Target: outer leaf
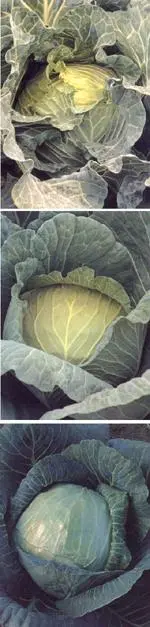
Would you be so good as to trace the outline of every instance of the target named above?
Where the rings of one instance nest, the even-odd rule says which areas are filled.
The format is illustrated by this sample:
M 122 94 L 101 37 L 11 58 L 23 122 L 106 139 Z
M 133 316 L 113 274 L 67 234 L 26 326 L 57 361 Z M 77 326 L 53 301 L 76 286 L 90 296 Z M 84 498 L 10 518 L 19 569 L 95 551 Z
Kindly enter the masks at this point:
M 27 158 L 32 156 L 35 168 L 41 171 L 49 173 L 54 176 L 63 175 L 67 175 L 81 168 L 85 165 L 85 160 L 83 151 L 74 146 L 68 139 L 64 137 L 58 129 L 49 129 L 44 130 L 44 128 L 37 129 L 35 125 L 23 128 L 22 126 L 16 130 L 17 141 L 22 148 Z
M 119 600 L 114 602 L 107 607 L 102 610 L 99 614 L 99 621 L 100 627 L 121 627 L 149 627 L 150 604 L 149 591 L 149 573 L 145 573 L 137 583 L 138 584 L 134 585 L 129 593 L 125 595 Z
M 150 233 L 149 212 L 143 211 L 138 213 L 129 211 L 125 212 L 114 212 L 113 211 L 102 213 L 96 212 L 92 217 L 98 221 L 106 222 L 109 225 L 117 239 L 118 240 L 127 247 L 131 262 L 135 269 L 136 274 L 136 278 L 134 282 L 135 291 L 140 283 L 144 290 L 145 291 L 150 288 L 150 257 L 149 253 L 150 249 Z
M 10 22 L 11 10 L 11 0 L 10 0 L 6 2 L 2 0 L 1 7 L 2 12 L 1 35 L 2 35 L 1 40 L 1 49 L 7 49 L 10 43 L 12 43 L 12 35 Z
M 56 410 L 46 413 L 41 420 L 59 420 L 71 415 L 72 418 L 85 419 L 85 420 L 90 419 L 90 414 L 92 414 L 92 420 L 93 418 L 93 413 L 100 412 L 101 418 L 106 418 L 106 414 L 104 414 L 103 410 L 107 409 L 107 419 L 111 420 L 116 414 L 116 419 L 123 419 L 125 410 L 125 417 L 135 419 L 138 417 L 143 418 L 149 413 L 150 399 L 150 370 L 148 370 L 140 377 L 134 378 L 127 382 L 121 384 L 117 387 L 105 392 L 105 389 L 103 392 L 90 396 L 84 401 L 70 407 L 64 407 L 64 409 Z M 116 407 L 116 413 L 114 410 Z
M 96 613 L 92 613 L 88 616 L 80 618 L 73 620 L 73 619 L 54 612 L 53 612 L 51 608 L 47 614 L 45 612 L 45 608 L 47 608 L 47 602 L 45 603 L 43 608 L 39 610 L 39 608 L 34 607 L 35 605 L 34 601 L 30 603 L 27 607 L 23 607 L 21 603 L 14 602 L 2 589 L 1 593 L 0 606 L 0 616 L 2 624 L 5 623 L 5 627 L 12 627 L 12 620 L 15 621 L 15 627 L 24 627 L 25 624 L 28 627 L 48 627 L 77 627 L 87 627 L 85 626 L 91 627 L 91 618 L 93 627 L 103 627 L 99 622 L 99 618 Z
M 119 208 L 131 208 L 138 207 L 142 201 L 143 195 L 145 188 L 148 184 L 148 179 L 150 172 L 150 165 L 148 161 L 139 159 L 133 155 L 129 157 L 126 157 L 124 161 L 124 174 L 117 196 L 117 203 Z
M 11 478 L 15 484 L 15 489 L 20 482 L 26 475 L 35 462 L 49 454 L 59 453 L 72 443 L 77 443 L 83 440 L 90 439 L 101 440 L 103 443 L 109 439 L 109 425 L 98 424 L 94 426 L 90 424 L 65 424 L 60 423 L 59 425 L 43 425 L 42 428 L 39 424 L 33 425 L 29 424 L 17 425 L 5 425 L 0 435 L 1 447 L 1 460 L 3 476 L 4 478 L 9 472 L 10 488 L 11 491 Z M 5 481 L 2 482 L 4 494 L 5 494 Z
M 32 209 L 45 209 L 64 210 L 73 208 L 78 209 L 89 209 L 96 205 L 99 207 L 104 207 L 104 201 L 107 195 L 107 184 L 103 178 L 90 163 L 78 171 L 68 176 L 65 175 L 58 179 L 52 179 L 45 181 L 41 181 L 36 177 L 29 173 L 24 174 L 14 186 L 12 192 L 12 197 L 16 207 L 23 209 L 31 208 Z
M 140 206 L 146 207 L 145 192 L 148 194 L 150 168 L 150 164 L 148 160 L 146 160 L 147 155 L 147 149 L 149 141 L 148 131 L 147 124 L 144 129 L 144 134 L 142 140 L 142 145 L 144 146 L 145 154 L 142 159 L 138 157 L 133 154 L 126 155 L 123 159 L 123 165 L 122 169 L 118 174 L 114 174 L 108 170 L 103 173 L 103 168 L 104 167 L 100 166 L 100 171 L 103 176 L 107 182 L 111 191 L 117 193 L 117 204 L 118 208 L 123 209 L 133 209 Z M 129 214 L 127 211 L 127 217 Z
M 33 627 L 67 627 L 84 627 L 88 626 L 99 627 L 128 627 L 149 627 L 150 600 L 149 597 L 149 574 L 145 573 L 136 585 L 134 585 L 131 591 L 120 599 L 112 603 L 101 610 L 94 612 L 82 617 L 74 619 L 58 615 L 56 620 L 56 613 L 51 612 L 46 618 L 45 613 L 35 611 L 34 609 L 23 608 L 19 603 L 12 602 L 12 599 L 6 596 L 4 592 L 2 594 L 0 609 L 0 613 L 1 621 L 7 620 L 6 627 L 12 627 L 12 622 L 11 613 L 13 612 L 15 619 L 15 627 L 20 627 L 20 618 L 22 621 L 22 625 L 26 619 L 26 627 L 30 627 L 30 620 Z
M 93 12 L 91 16 L 92 27 L 95 29 L 97 38 L 96 45 L 96 52 L 98 49 L 98 55 L 99 53 L 101 58 L 101 49 L 102 49 L 108 45 L 114 45 L 116 41 L 114 26 L 111 12 L 105 13 L 105 9 L 97 7 Z M 106 56 L 106 52 L 104 58 L 105 61 Z M 99 56 L 98 57 L 98 61 L 100 61 Z
M 15 206 L 11 197 L 11 192 L 15 182 L 18 180 L 14 178 L 16 177 L 12 177 L 10 173 L 8 172 L 6 176 L 3 177 L 2 182 L 2 195 L 1 202 L 3 209 L 15 209 Z
M 3 84 L 9 74 L 10 68 L 6 61 L 5 56 L 7 49 L 12 43 L 12 35 L 10 21 L 11 12 L 11 8 L 10 6 L 11 2 L 2 2 L 1 5 L 2 16 L 1 19 L 1 49 L 2 53 L 1 60 L 1 80 L 2 84 Z
M 1 241 L 2 245 L 7 240 L 8 236 L 16 232 L 20 229 L 19 225 L 18 225 L 13 222 L 6 216 L 8 216 L 8 212 L 7 215 L 2 214 L 1 219 Z
M 14 159 L 22 165 L 23 163 L 23 168 L 28 171 L 32 168 L 33 164 L 32 159 L 26 160 L 24 156 L 23 152 L 16 142 L 15 134 L 15 130 L 12 123 L 11 118 L 10 112 L 11 108 L 11 92 L 5 89 L 2 98 L 2 120 L 1 125 L 2 123 L 3 141 L 3 150 L 6 156 L 10 158 L 10 159 Z
M 92 20 L 99 38 L 96 46 L 98 51 L 97 54 L 97 59 L 98 61 L 101 54 L 101 47 L 109 45 L 113 45 L 116 43 L 119 50 L 124 55 L 124 60 L 129 57 L 139 70 L 140 84 L 144 85 L 145 93 L 149 93 L 149 84 L 150 70 L 149 61 L 150 57 L 149 50 L 149 33 L 150 27 L 149 12 L 147 6 L 142 3 L 136 2 L 135 6 L 128 7 L 127 11 L 116 11 L 111 14 L 108 19 L 105 19 L 105 12 L 101 9 L 97 10 L 92 16 Z M 125 87 L 131 88 L 137 78 L 137 69 L 133 67 L 133 81 Z M 128 76 L 128 62 L 124 61 L 124 76 Z
M 116 599 L 122 597 L 122 590 L 127 594 L 133 585 L 138 581 L 145 570 L 149 570 L 150 566 L 150 547 L 147 551 L 146 556 L 139 561 L 138 565 L 128 571 L 119 577 L 110 582 L 105 583 L 104 587 L 99 587 L 89 590 L 85 593 L 72 598 L 57 602 L 57 607 L 67 614 L 73 617 L 82 616 L 87 613 L 109 604 Z
M 112 17 L 116 34 L 116 40 L 122 53 L 127 54 L 138 66 L 140 70 L 140 75 L 145 87 L 145 93 L 150 94 L 150 20 L 149 13 L 141 3 L 138 3 L 134 8 L 128 8 L 127 14 L 125 13 L 119 12 Z
M 127 380 L 136 375 L 138 371 L 143 349 L 145 337 L 146 327 L 140 325 L 142 322 L 144 326 L 150 319 L 150 290 L 139 302 L 136 308 L 124 318 L 123 316 L 118 318 L 110 325 L 101 339 L 100 343 L 96 347 L 94 355 L 83 365 L 86 369 L 97 376 L 99 375 L 113 385 L 117 385 L 123 381 Z M 139 344 L 141 347 L 141 354 L 139 351 Z M 131 356 L 131 345 L 133 349 Z
M 11 236 L 3 246 L 2 257 L 3 304 L 6 308 L 5 313 L 9 303 L 10 297 L 10 288 L 16 280 L 16 272 L 19 282 L 23 282 L 24 286 L 27 287 L 27 282 L 31 276 L 39 274 L 47 274 L 54 270 L 60 271 L 65 275 L 70 271 L 80 266 L 85 265 L 92 268 L 99 275 L 109 276 L 122 283 L 130 298 L 134 300 L 134 288 L 136 293 L 134 302 L 142 296 L 148 286 L 148 277 L 146 287 L 144 281 L 144 276 L 142 276 L 143 281 L 137 273 L 134 259 L 132 260 L 131 256 L 126 247 L 117 241 L 111 230 L 91 218 L 83 217 L 78 217 L 69 213 L 65 214 L 58 214 L 48 220 L 36 222 L 35 226 L 36 232 L 34 232 L 34 223 L 31 224 L 32 228 L 25 229 L 21 229 L 18 235 Z M 102 221 L 106 213 L 96 214 Z M 137 227 L 140 233 L 140 227 L 141 221 L 137 221 Z M 122 215 L 120 212 L 119 229 L 120 233 L 120 222 Z M 147 253 L 144 247 L 144 255 Z M 109 217 L 112 218 L 112 212 Z M 146 257 L 144 257 L 146 266 Z
M 94 441 L 82 441 L 77 445 L 72 445 L 65 450 L 62 455 L 69 458 L 83 463 L 86 468 L 96 476 L 98 481 L 104 481 L 104 486 L 100 484 L 97 489 L 103 494 L 106 499 L 110 509 L 115 502 L 112 495 L 112 504 L 111 501 L 111 491 L 107 487 L 106 483 L 112 488 L 123 491 L 129 495 L 131 499 L 131 505 L 133 517 L 128 521 L 129 533 L 132 539 L 130 543 L 132 554 L 134 554 L 134 549 L 135 535 L 137 534 L 141 541 L 150 530 L 150 506 L 147 502 L 149 494 L 140 464 L 133 460 L 128 455 L 127 459 L 123 456 L 114 448 L 110 451 L 110 447 Z M 113 520 L 114 528 L 112 528 L 112 546 L 108 560 L 108 568 L 112 569 L 112 564 L 116 558 L 115 551 L 118 555 L 118 559 L 120 559 L 120 549 L 116 550 L 114 545 L 118 542 L 120 546 L 120 537 L 116 533 L 116 528 L 115 521 L 117 514 L 117 506 L 114 512 Z M 122 506 L 120 501 L 121 508 L 120 511 L 120 532 L 122 525 Z M 125 562 L 127 556 L 123 551 Z
M 122 165 L 122 157 L 129 152 L 131 147 L 138 139 L 142 133 L 145 122 L 145 113 L 143 105 L 138 95 L 131 92 L 123 92 L 122 87 L 114 87 L 114 101 L 107 104 L 100 103 L 85 115 L 83 121 L 79 127 L 75 127 L 68 135 L 75 145 L 80 147 L 84 146 L 93 157 L 102 165 L 106 164 L 108 169 L 114 172 L 120 172 Z M 117 106 L 113 103 L 117 101 Z M 114 141 L 114 133 L 115 135 L 115 144 Z
M 94 481 L 84 464 L 71 460 L 61 457 L 61 455 L 55 453 L 55 455 L 47 455 L 36 463 L 31 468 L 19 486 L 13 497 L 11 498 L 10 519 L 11 529 L 16 523 L 18 519 L 24 511 L 38 494 L 45 489 L 56 483 L 73 483 L 85 486 L 91 489 L 95 487 L 96 481 Z
M 102 276 L 96 277 L 93 270 L 85 266 L 72 271 L 68 273 L 67 276 L 63 277 L 62 273 L 55 271 L 47 275 L 41 275 L 30 279 L 28 283 L 28 289 L 44 287 L 60 284 L 66 285 L 68 284 L 81 286 L 104 294 L 118 302 L 121 305 L 124 312 L 129 313 L 131 308 L 129 298 L 126 292 L 120 283 L 111 278 Z
M 137 440 L 133 440 L 117 438 L 114 438 L 109 441 L 109 446 L 118 450 L 127 458 L 131 459 L 142 468 L 142 470 L 146 478 L 147 485 L 150 485 L 150 448 L 149 443 Z M 149 442 L 150 440 L 150 433 L 149 435 Z
M 111 386 L 90 374 L 81 368 L 70 363 L 62 360 L 37 349 L 15 341 L 2 341 L 2 375 L 10 369 L 14 371 L 18 379 L 26 384 L 34 386 L 38 390 L 47 393 L 52 393 L 57 385 L 68 396 L 76 401 L 84 399 L 91 392 L 105 388 L 109 389 Z
M 24 4 L 30 15 L 30 11 L 34 11 L 41 20 L 46 27 L 50 27 L 57 28 L 57 22 L 67 13 L 68 9 L 70 10 L 79 6 L 82 5 L 82 0 L 64 0 L 62 4 L 62 0 L 56 0 L 55 3 L 50 0 L 34 0 L 29 1 L 31 2 L 26 1 L 25 3 L 21 0 L 20 4 L 24 6 Z M 88 5 L 88 0 L 86 4 Z
M 122 81 L 124 86 L 126 87 L 127 80 L 129 83 L 130 81 L 130 89 L 134 89 L 135 82 L 139 79 L 140 71 L 136 64 L 129 56 L 121 54 L 113 54 L 106 56 L 106 57 L 104 61 L 106 66 L 111 66 L 120 78 Z M 101 62 L 100 61 L 101 52 L 101 48 L 99 48 L 96 57 L 97 61 Z M 139 92 L 141 88 L 140 86 L 139 90 Z
M 149 575 L 145 573 L 145 574 L 138 583 L 134 586 L 130 592 L 119 600 L 98 611 L 74 620 L 70 618 L 57 615 L 57 621 L 56 618 L 56 613 L 52 613 L 46 618 L 43 612 L 38 613 L 33 610 L 29 610 L 14 602 L 12 607 L 12 600 L 4 595 L 3 593 L 1 601 L 1 620 L 5 620 L 6 612 L 8 617 L 6 627 L 12 627 L 12 618 L 9 619 L 12 609 L 15 617 L 15 627 L 20 627 L 20 618 L 22 621 L 26 620 L 26 626 L 30 627 L 29 622 L 32 621 L 32 627 L 76 627 L 86 627 L 86 625 L 96 627 L 125 627 L 126 627 L 128 623 L 128 627 L 149 627 L 149 614 L 150 610 L 149 595 Z

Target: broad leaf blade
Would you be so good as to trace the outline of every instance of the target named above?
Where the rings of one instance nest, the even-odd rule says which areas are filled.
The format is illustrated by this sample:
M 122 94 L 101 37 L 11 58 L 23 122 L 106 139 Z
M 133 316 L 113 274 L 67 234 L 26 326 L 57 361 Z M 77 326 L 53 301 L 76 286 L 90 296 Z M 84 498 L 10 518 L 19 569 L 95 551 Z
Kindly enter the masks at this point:
M 126 418 L 130 419 L 145 418 L 149 414 L 150 398 L 150 370 L 148 370 L 140 377 L 134 378 L 127 382 L 119 385 L 115 388 L 90 396 L 86 400 L 81 403 L 46 413 L 42 418 L 42 420 L 52 420 L 54 419 L 59 420 L 70 416 L 77 419 L 90 419 L 90 414 L 92 414 L 92 420 L 93 418 L 93 414 L 99 413 L 99 418 L 106 418 L 107 413 L 107 419 L 110 420 L 116 415 L 116 419 L 124 419 L 124 410 Z M 105 414 L 104 410 L 108 410 Z

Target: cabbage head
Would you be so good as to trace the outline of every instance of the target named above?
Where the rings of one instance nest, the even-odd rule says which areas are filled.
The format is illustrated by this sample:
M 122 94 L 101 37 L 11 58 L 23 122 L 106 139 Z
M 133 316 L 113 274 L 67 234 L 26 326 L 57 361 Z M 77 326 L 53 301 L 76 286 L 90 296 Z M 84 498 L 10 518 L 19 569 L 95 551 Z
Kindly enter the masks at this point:
M 0 606 L 0 622 L 7 627 L 30 627 L 68 626 L 101 625 L 116 627 L 116 621 L 121 620 L 121 626 L 127 624 L 131 627 L 135 620 L 145 627 L 146 615 L 149 619 L 149 603 L 150 533 L 149 473 L 150 463 L 149 436 L 146 441 L 126 439 L 126 427 L 124 427 L 125 439 L 110 437 L 110 428 L 108 424 L 60 424 L 13 425 L 3 425 L 0 434 L 1 455 L 0 470 L 0 488 L 1 492 L 0 511 L 1 520 L 0 533 L 0 585 L 1 589 Z M 128 437 L 133 434 L 133 425 L 128 426 Z
M 101 339 L 106 329 L 119 315 L 123 310 L 120 303 L 99 291 L 82 287 L 78 285 L 68 285 L 62 281 L 63 284 L 35 290 L 28 293 L 23 296 L 27 304 L 23 319 L 23 337 L 26 343 L 46 351 L 72 363 L 84 363 L 94 352 L 95 347 Z M 81 276 L 84 272 L 79 268 L 78 272 Z M 120 290 L 124 296 L 121 286 L 117 285 Z M 51 274 L 51 279 L 53 282 L 53 277 Z
M 15 541 L 19 551 L 22 562 L 36 582 L 45 590 L 58 598 L 69 594 L 71 589 L 69 577 L 62 589 L 62 567 L 67 566 L 71 569 L 82 570 L 82 584 L 89 579 L 88 573 L 93 573 L 104 568 L 107 569 L 107 565 L 111 541 L 111 518 L 107 503 L 103 496 L 92 490 L 72 484 L 65 484 L 57 485 L 35 497 L 29 506 L 23 513 L 16 526 L 15 533 Z M 30 554 L 40 559 L 55 563 L 55 568 L 57 572 L 57 577 L 56 582 L 53 576 L 53 567 L 47 577 L 47 572 L 43 579 L 36 569 L 32 561 L 28 564 L 27 554 Z M 74 590 L 81 589 L 78 583 L 74 586 Z
M 90 110 L 101 101 L 107 103 L 111 98 L 109 91 L 109 82 L 118 81 L 116 74 L 111 70 L 100 66 L 83 64 L 66 64 L 60 60 L 54 65 L 52 74 L 48 65 L 31 80 L 30 80 L 22 91 L 17 101 L 16 108 L 22 115 L 27 116 L 35 115 L 48 116 L 53 124 L 61 130 L 72 128 L 72 114 L 76 114 L 83 113 Z M 64 120 L 60 115 L 60 110 L 66 97 L 66 116 L 67 120 L 65 125 Z
M 49 420 L 68 417 L 87 419 L 141 419 L 149 416 L 150 402 L 149 344 L 150 300 L 150 248 L 149 244 L 150 212 L 96 212 L 82 215 L 68 212 L 57 213 L 41 212 L 36 216 L 27 214 L 28 222 L 17 224 L 6 216 L 2 216 L 2 230 L 4 241 L 2 248 L 2 288 L 3 332 L 2 349 L 3 397 L 4 401 L 3 416 L 33 419 L 45 417 Z

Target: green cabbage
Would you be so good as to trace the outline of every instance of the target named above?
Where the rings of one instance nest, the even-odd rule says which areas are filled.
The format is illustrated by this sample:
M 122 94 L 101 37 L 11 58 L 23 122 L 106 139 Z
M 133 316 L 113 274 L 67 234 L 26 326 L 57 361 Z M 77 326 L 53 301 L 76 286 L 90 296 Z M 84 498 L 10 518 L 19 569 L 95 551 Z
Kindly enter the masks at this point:
M 53 594 L 59 597 L 59 587 L 62 581 L 62 570 L 61 565 L 73 568 L 84 569 L 82 580 L 87 579 L 87 571 L 95 571 L 104 569 L 108 558 L 111 541 L 111 519 L 108 506 L 103 496 L 90 489 L 72 484 L 58 484 L 47 491 L 39 494 L 32 502 L 20 517 L 16 527 L 14 535 L 18 550 L 23 550 L 20 556 L 23 564 L 26 568 L 26 554 L 30 554 L 31 558 L 34 556 L 48 562 L 55 561 L 57 577 L 54 581 L 48 574 L 46 582 L 46 588 L 50 593 L 53 588 Z M 30 574 L 40 586 L 45 589 L 45 573 L 43 570 L 43 579 L 39 573 L 38 567 L 35 572 L 35 564 L 32 560 L 28 562 L 27 570 Z M 68 576 L 68 592 L 70 587 L 70 582 Z
M 102 294 L 98 291 L 73 285 L 58 285 L 29 292 L 26 296 L 28 305 L 24 314 L 23 325 L 23 336 L 25 342 L 35 347 L 74 363 L 82 363 L 92 355 L 96 346 L 101 339 L 106 329 L 117 317 L 121 311 L 121 304 L 114 299 Z
M 0 529 L 0 624 L 6 627 L 76 627 L 76 625 L 93 627 L 137 625 L 144 627 L 149 616 L 149 579 L 150 553 L 149 537 L 150 521 L 149 489 L 149 437 L 147 427 L 141 427 L 142 441 L 132 439 L 138 436 L 137 425 L 126 425 L 113 429 L 115 439 L 111 437 L 109 424 L 96 423 L 69 424 L 7 424 L 0 430 L 1 460 L 0 485 L 1 494 L 0 505 L 1 524 Z
M 59 109 L 62 103 L 62 97 L 67 96 L 67 107 L 74 113 L 80 113 L 88 111 L 102 100 L 107 101 L 109 98 L 109 93 L 108 84 L 111 79 L 117 79 L 116 73 L 109 69 L 94 65 L 80 64 L 69 64 L 67 65 L 63 62 L 59 61 L 54 66 L 54 72 L 49 74 L 49 65 L 46 66 L 44 70 L 40 71 L 33 79 L 29 81 L 19 96 L 16 108 L 24 115 L 34 115 L 32 114 L 51 116 L 55 112 L 58 117 L 58 128 L 60 128 L 61 120 L 59 120 Z
M 9 5 L 2 13 L 2 102 L 3 192 L 2 207 L 11 209 L 12 205 L 20 210 L 88 210 L 106 208 L 127 208 L 146 207 L 150 173 L 149 154 L 149 106 L 148 97 L 150 93 L 149 9 L 147 0 L 67 0 L 15 0 L 4 4 Z M 17 164 L 12 169 L 12 161 Z

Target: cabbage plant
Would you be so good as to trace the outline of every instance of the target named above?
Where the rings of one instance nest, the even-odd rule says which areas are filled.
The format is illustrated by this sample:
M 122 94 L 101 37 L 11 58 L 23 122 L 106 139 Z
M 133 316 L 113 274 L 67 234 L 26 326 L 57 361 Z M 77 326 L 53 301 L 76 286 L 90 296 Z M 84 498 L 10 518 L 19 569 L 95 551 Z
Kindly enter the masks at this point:
M 137 419 L 148 418 L 150 409 L 150 363 L 149 359 L 150 281 L 150 249 L 149 244 L 150 212 L 118 212 L 101 212 L 78 214 L 65 212 L 53 214 L 43 211 L 34 219 L 34 215 L 25 214 L 25 224 L 19 223 L 19 215 L 12 215 L 12 220 L 2 215 L 2 233 L 4 242 L 2 248 L 2 295 L 3 317 L 2 362 L 4 404 L 3 418 L 39 419 L 43 416 L 50 420 L 68 417 L 87 419 Z
M 11 0 L 7 3 L 2 0 L 2 100 L 3 190 L 2 207 L 23 209 L 64 209 L 121 208 L 147 206 L 150 181 L 149 152 L 149 126 L 150 64 L 149 41 L 150 20 L 147 0 L 61 0 L 31 0 Z
M 0 433 L 1 456 L 0 469 L 0 487 L 1 491 L 0 512 L 1 516 L 0 539 L 1 558 L 0 563 L 0 617 L 1 625 L 7 627 L 40 627 L 85 625 L 121 627 L 137 625 L 143 627 L 148 626 L 150 606 L 149 595 L 150 543 L 150 507 L 149 498 L 150 454 L 149 431 L 145 441 L 126 439 L 125 427 L 123 428 L 125 439 L 111 437 L 109 425 L 75 425 L 64 424 L 42 425 L 4 425 Z M 133 435 L 133 425 L 128 430 L 128 436 Z

